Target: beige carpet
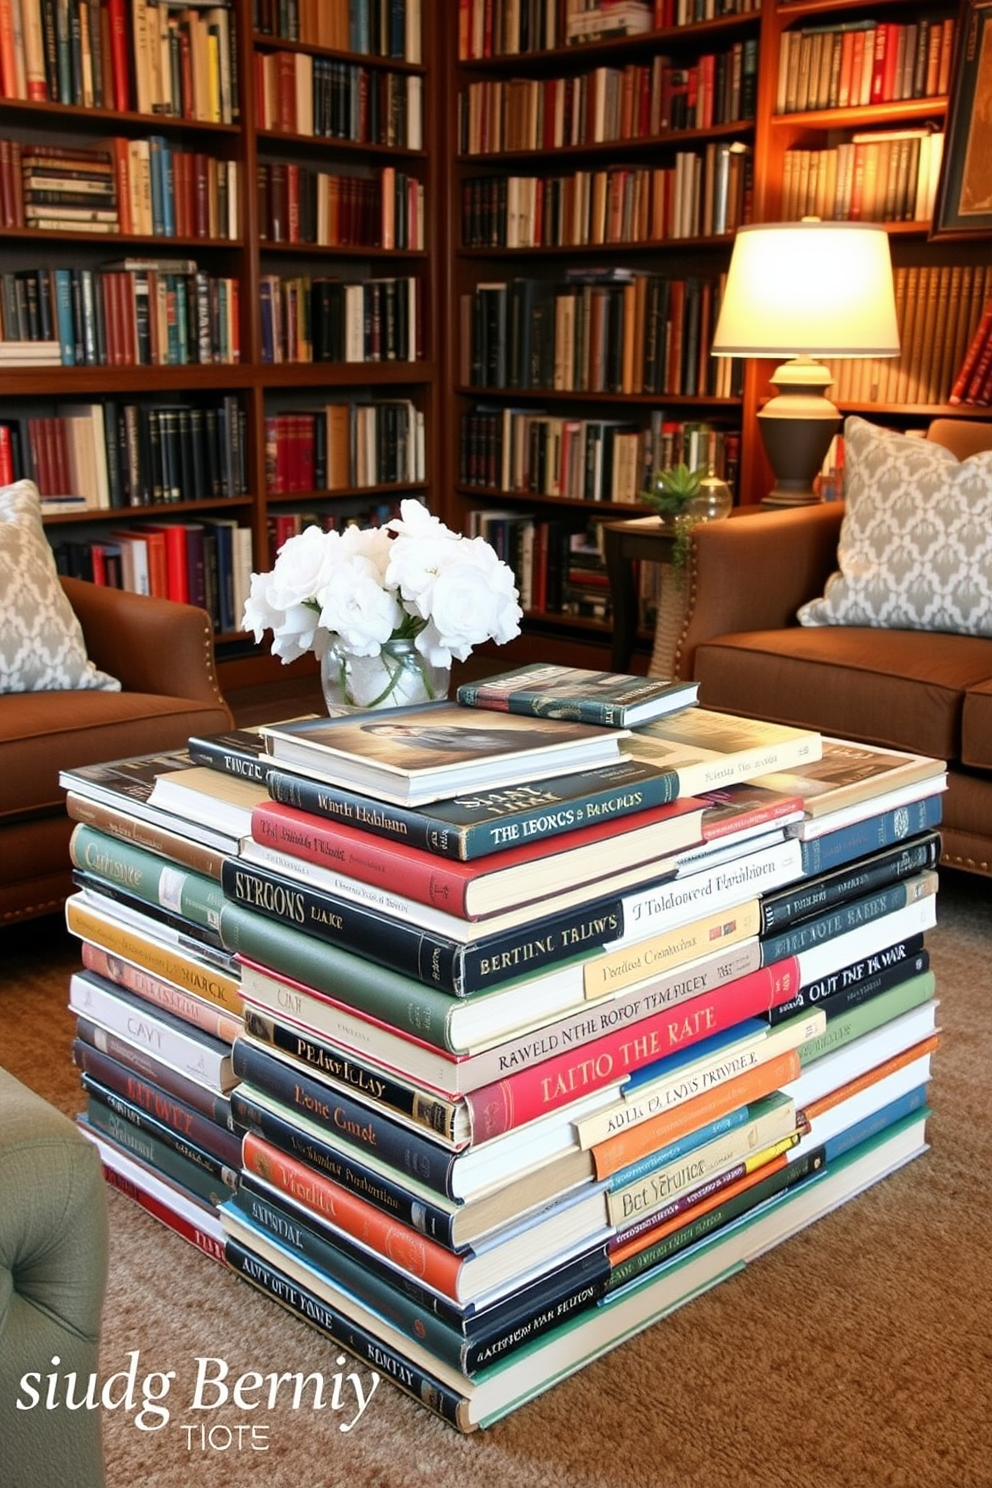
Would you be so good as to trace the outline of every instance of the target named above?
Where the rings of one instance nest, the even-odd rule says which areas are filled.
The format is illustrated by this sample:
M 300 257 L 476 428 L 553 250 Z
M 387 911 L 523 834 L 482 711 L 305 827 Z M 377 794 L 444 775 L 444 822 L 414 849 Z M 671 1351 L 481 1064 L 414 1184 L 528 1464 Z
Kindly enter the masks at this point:
M 931 946 L 941 1000 L 942 1046 L 934 1061 L 929 1153 L 874 1189 L 485 1433 L 460 1437 L 383 1380 L 352 1431 L 339 1429 L 355 1409 L 188 1412 L 198 1355 L 221 1356 L 232 1374 L 319 1371 L 331 1385 L 340 1353 L 324 1339 L 112 1194 L 113 1255 L 103 1350 L 103 1374 L 127 1367 L 129 1351 L 140 1349 L 140 1372 L 175 1370 L 172 1420 L 160 1432 L 141 1432 L 122 1410 L 103 1415 L 109 1488 L 141 1483 L 149 1488 L 388 1488 L 429 1483 L 432 1488 L 853 1488 L 989 1488 L 992 1484 L 989 1091 L 992 1084 L 991 885 L 945 873 Z M 73 1023 L 64 1007 L 67 978 L 78 962 L 76 944 L 48 922 L 7 932 L 0 939 L 0 1063 L 70 1114 L 81 1105 L 69 1054 Z M 267 1427 L 267 1451 L 221 1451 L 189 1450 L 183 1426 L 253 1424 Z M 367 1390 L 370 1372 L 347 1359 L 340 1372 L 355 1370 Z

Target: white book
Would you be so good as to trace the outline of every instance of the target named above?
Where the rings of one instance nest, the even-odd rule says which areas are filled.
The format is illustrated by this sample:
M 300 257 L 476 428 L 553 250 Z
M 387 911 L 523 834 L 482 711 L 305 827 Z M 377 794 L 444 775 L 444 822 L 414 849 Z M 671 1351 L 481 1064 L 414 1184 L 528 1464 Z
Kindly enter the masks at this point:
M 89 972 L 73 973 L 70 982 L 69 1007 L 72 1012 L 132 1044 L 204 1087 L 226 1094 L 238 1083 L 231 1065 L 231 1045 L 198 1029 Z

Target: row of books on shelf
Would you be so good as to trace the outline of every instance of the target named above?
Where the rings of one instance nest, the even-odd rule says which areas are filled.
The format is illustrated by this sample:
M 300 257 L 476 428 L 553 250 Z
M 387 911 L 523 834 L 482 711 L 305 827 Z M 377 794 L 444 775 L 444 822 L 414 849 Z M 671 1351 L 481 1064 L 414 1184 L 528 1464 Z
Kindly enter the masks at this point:
M 257 128 L 279 134 L 336 139 L 414 150 L 423 149 L 423 80 L 419 73 L 386 71 L 300 51 L 270 53 L 260 51 L 255 54 L 255 103 Z
M 370 502 L 366 500 L 359 502 L 336 502 L 333 508 L 313 506 L 295 509 L 285 506 L 270 508 L 267 518 L 267 534 L 269 567 L 273 566 L 278 551 L 289 538 L 298 535 L 308 526 L 316 526 L 325 531 L 338 530 L 348 525 L 358 525 L 364 528 L 385 526 L 389 521 L 400 517 L 400 504 L 398 500 L 381 499 Z
M 204 151 L 179 149 L 161 134 L 138 139 L 112 138 L 99 148 L 23 144 L 15 138 L 0 137 L 0 222 L 3 226 L 92 233 L 232 240 L 239 235 L 239 171 L 237 162 L 216 158 Z
M 98 537 L 59 537 L 52 545 L 59 573 L 139 594 L 196 604 L 208 612 L 217 633 L 231 634 L 239 629 L 252 570 L 251 531 L 234 520 L 205 517 L 196 521 L 144 524 L 139 527 L 110 529 Z
M 676 278 L 651 272 L 617 268 L 567 270 L 564 280 L 552 281 L 526 277 L 478 284 L 474 291 L 461 297 L 460 378 L 464 385 L 478 388 L 693 395 L 732 396 L 741 376 L 728 359 L 714 359 L 709 353 L 725 276 Z
M 260 282 L 260 320 L 262 363 L 326 361 L 331 362 L 417 361 L 423 358 L 423 282 L 419 276 L 376 276 L 348 281 L 330 277 L 262 275 Z
M 387 8 L 374 0 L 252 0 L 253 27 L 257 33 L 320 48 L 392 58 L 414 64 L 421 63 L 421 37 L 422 17 L 421 0 L 392 0 Z
M 746 14 L 758 8 L 749 0 L 649 0 L 547 0 L 497 0 L 459 0 L 458 56 L 463 61 L 549 50 L 564 45 L 579 45 L 702 22 L 731 14 Z
M 322 246 L 393 248 L 403 250 L 421 250 L 426 246 L 424 183 L 390 165 L 370 176 L 340 175 L 289 162 L 260 162 L 257 170 L 260 238 L 265 242 L 312 244 Z
M 236 44 L 229 0 L 220 0 L 209 6 L 160 6 L 153 0 L 92 0 L 70 5 L 53 5 L 44 0 L 15 0 L 0 31 L 0 97 L 117 111 L 167 115 L 206 122 L 231 123 L 239 116 Z
M 855 403 L 939 404 L 948 402 L 979 323 L 992 283 L 983 264 L 896 266 L 893 272 L 901 352 L 898 357 L 882 359 L 852 359 L 827 361 L 836 379 L 831 395 L 836 401 Z
M 955 32 L 955 18 L 934 16 L 906 22 L 859 19 L 783 32 L 780 49 L 775 112 L 780 114 L 941 97 L 948 93 Z
M 245 413 L 235 396 L 229 395 L 215 403 L 129 403 L 117 399 L 61 404 L 54 414 L 0 420 L 0 479 L 30 478 L 37 484 L 44 514 L 53 515 L 241 496 L 247 492 Z
M 657 138 L 669 131 L 700 129 L 754 118 L 757 71 L 757 39 L 750 38 L 733 44 L 726 53 L 704 54 L 693 67 L 677 66 L 662 54 L 645 64 L 634 63 L 622 68 L 603 66 L 578 75 L 537 79 L 525 78 L 482 80 L 471 84 L 459 95 L 458 148 L 465 155 L 538 150 Z
M 608 623 L 612 612 L 612 597 L 606 568 L 601 526 L 575 518 L 543 520 L 523 511 L 495 509 L 470 512 L 469 533 L 484 537 L 511 568 L 525 614 L 547 614 Z
M 331 403 L 318 410 L 298 410 L 268 416 L 265 421 L 266 455 L 266 483 L 269 493 L 278 495 L 422 481 L 427 477 L 424 414 L 408 399 L 384 399 L 369 403 Z
M 79 1120 L 99 1148 L 109 1182 L 187 1239 L 384 1372 L 461 1431 L 486 1425 L 924 1151 L 931 1058 L 938 1041 L 936 987 L 924 938 L 934 922 L 942 763 L 704 711 L 690 686 L 536 665 L 459 689 L 459 700 L 393 716 L 421 733 L 416 754 L 395 740 L 374 760 L 364 713 L 189 740 L 188 750 L 64 772 L 78 889 L 65 908 L 83 962 L 69 989 L 86 1107 Z M 399 780 L 415 800 L 391 805 Z
M 646 426 L 622 419 L 602 420 L 554 415 L 542 410 L 477 405 L 462 415 L 459 472 L 459 484 L 512 492 L 595 502 L 636 503 L 650 486 L 653 472 L 686 462 L 692 470 L 705 466 L 735 487 L 740 455 L 740 433 L 698 421 L 680 421 L 665 417 L 664 410 L 653 410 Z
M 822 149 L 790 148 L 785 155 L 782 185 L 782 220 L 798 220 L 805 216 L 817 216 L 824 220 L 909 221 L 928 223 L 933 214 L 945 136 L 938 128 L 867 132 L 853 135 L 850 141 Z
M 56 342 L 63 366 L 154 366 L 237 363 L 240 359 L 239 286 L 237 279 L 201 272 L 192 258 L 136 258 L 120 259 L 94 269 L 82 266 L 4 271 L 0 276 L 0 333 L 4 341 Z
M 698 151 L 677 151 L 670 165 L 651 167 L 616 165 L 600 171 L 578 171 L 559 176 L 472 177 L 463 182 L 461 228 L 464 247 L 530 248 L 644 242 L 728 233 L 750 220 L 753 203 L 753 165 L 750 147 L 743 142 L 711 141 Z

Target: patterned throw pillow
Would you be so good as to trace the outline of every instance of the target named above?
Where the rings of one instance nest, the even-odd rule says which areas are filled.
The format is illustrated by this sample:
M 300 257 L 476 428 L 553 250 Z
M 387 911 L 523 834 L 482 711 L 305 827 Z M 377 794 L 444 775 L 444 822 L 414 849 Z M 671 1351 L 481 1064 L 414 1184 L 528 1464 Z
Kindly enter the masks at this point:
M 51 550 L 44 533 L 37 490 L 33 482 L 25 480 L 0 488 L 0 603 L 3 609 L 0 630 L 0 693 L 77 689 L 121 690 L 119 681 L 98 669 L 88 660 L 82 629 L 62 589 Z
M 845 508 L 838 548 L 840 571 L 830 576 L 823 596 L 806 604 L 797 613 L 801 625 L 837 625 L 939 631 L 992 637 L 992 449 L 959 462 L 954 454 L 936 443 L 886 430 L 852 415 L 845 422 Z

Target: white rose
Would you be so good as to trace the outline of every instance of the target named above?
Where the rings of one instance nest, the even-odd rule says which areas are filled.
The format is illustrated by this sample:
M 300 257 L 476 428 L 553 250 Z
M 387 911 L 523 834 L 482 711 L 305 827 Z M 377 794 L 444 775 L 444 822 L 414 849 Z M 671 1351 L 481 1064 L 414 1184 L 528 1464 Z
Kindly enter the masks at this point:
M 428 623 L 416 638 L 416 647 L 435 665 L 450 665 L 452 659 L 465 660 L 475 645 L 488 638 L 502 644 L 518 634 L 522 615 L 512 572 L 484 539 L 462 540 L 459 546 L 459 561 L 441 568 L 428 594 L 422 595 L 418 603 L 419 612 Z
M 342 645 L 355 655 L 373 656 L 378 654 L 382 645 L 403 622 L 404 613 L 394 595 L 382 587 L 381 575 L 375 562 L 366 557 L 357 555 L 337 565 L 329 581 L 319 594 L 320 607 L 320 625 L 339 636 Z
M 294 603 L 285 608 L 280 596 L 276 595 L 272 573 L 252 574 L 250 592 L 244 607 L 242 628 L 253 632 L 256 643 L 260 642 L 266 628 L 273 631 L 272 653 L 280 658 L 284 664 L 303 656 L 312 648 L 319 619 L 316 609 L 302 603 Z

